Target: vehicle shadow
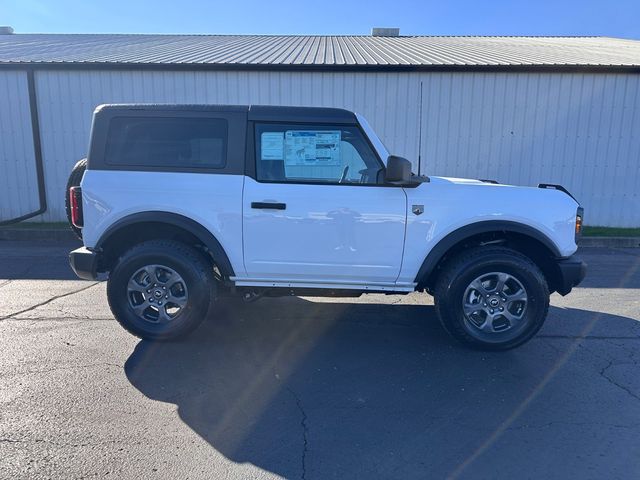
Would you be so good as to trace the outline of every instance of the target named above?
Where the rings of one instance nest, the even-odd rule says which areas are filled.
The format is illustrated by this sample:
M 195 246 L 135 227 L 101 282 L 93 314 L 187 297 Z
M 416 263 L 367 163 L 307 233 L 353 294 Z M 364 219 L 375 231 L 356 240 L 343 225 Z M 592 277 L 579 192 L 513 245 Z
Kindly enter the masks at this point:
M 353 303 L 319 303 L 299 298 L 265 299 L 253 304 L 223 303 L 213 318 L 187 340 L 173 343 L 139 342 L 124 366 L 130 383 L 148 398 L 174 404 L 182 421 L 233 462 L 247 462 L 286 478 L 439 478 L 463 472 L 470 463 L 476 477 L 518 477 L 525 471 L 534 476 L 605 476 L 611 462 L 620 465 L 623 458 L 634 463 L 637 474 L 640 456 L 628 451 L 629 435 L 613 441 L 603 424 L 640 418 L 640 406 L 620 410 L 619 405 L 609 411 L 612 384 L 598 375 L 601 360 L 577 347 L 581 340 L 543 334 L 521 348 L 504 353 L 489 353 L 464 349 L 452 341 L 437 323 L 433 307 L 420 305 L 384 305 Z M 632 323 L 637 336 L 640 330 L 633 319 L 579 310 L 551 308 L 550 323 L 571 319 L 579 326 Z M 600 425 L 569 427 L 564 424 L 587 425 L 595 415 Z

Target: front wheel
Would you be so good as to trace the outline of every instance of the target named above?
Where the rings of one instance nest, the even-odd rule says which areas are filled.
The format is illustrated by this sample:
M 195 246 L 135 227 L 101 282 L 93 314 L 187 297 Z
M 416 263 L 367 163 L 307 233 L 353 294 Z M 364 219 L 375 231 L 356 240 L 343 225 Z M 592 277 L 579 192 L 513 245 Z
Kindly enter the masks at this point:
M 151 340 L 169 340 L 188 334 L 198 326 L 206 316 L 212 299 L 215 294 L 215 281 L 213 277 L 213 269 L 201 253 L 182 243 L 173 241 L 157 240 L 142 243 L 127 251 L 119 260 L 109 276 L 107 287 L 108 302 L 117 321 L 129 332 L 141 338 Z
M 440 276 L 435 288 L 436 311 L 444 328 L 455 338 L 468 346 L 488 350 L 507 350 L 518 346 L 530 340 L 542 326 L 546 318 L 549 305 L 549 292 L 547 283 L 540 269 L 527 257 L 512 249 L 501 247 L 479 247 L 467 251 L 449 261 Z

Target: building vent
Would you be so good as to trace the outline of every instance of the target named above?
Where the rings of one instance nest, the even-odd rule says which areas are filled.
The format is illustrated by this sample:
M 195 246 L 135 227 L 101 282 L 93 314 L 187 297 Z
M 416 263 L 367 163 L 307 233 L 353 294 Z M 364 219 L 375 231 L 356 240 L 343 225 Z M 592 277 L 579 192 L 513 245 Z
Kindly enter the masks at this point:
M 372 36 L 398 37 L 400 33 L 400 28 L 373 27 L 371 33 Z
M 14 29 L 10 26 L 0 26 L 0 35 L 9 35 L 14 33 Z

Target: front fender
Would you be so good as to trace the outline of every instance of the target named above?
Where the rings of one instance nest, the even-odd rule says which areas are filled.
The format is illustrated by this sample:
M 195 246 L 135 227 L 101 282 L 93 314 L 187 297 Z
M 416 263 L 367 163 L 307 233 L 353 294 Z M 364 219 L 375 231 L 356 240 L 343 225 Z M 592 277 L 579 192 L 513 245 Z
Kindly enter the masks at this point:
M 562 257 L 561 253 L 556 244 L 546 235 L 542 232 L 530 226 L 512 221 L 496 220 L 490 220 L 473 223 L 457 229 L 440 239 L 426 256 L 419 269 L 414 281 L 419 284 L 428 278 L 443 257 L 453 246 L 466 239 L 483 233 L 496 232 L 515 233 L 526 236 L 535 240 L 545 246 L 554 257 Z

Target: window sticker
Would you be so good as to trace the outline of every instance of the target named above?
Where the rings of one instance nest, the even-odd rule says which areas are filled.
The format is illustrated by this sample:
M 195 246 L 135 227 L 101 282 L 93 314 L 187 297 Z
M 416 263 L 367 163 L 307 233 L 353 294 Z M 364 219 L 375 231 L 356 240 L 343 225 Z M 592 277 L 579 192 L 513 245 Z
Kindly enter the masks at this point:
M 261 160 L 284 160 L 284 137 L 283 132 L 263 132 L 261 135 Z
M 284 155 L 285 165 L 290 166 L 310 165 L 313 166 L 336 166 L 341 164 L 340 149 L 341 131 L 309 131 L 291 130 L 285 132 L 284 141 Z

